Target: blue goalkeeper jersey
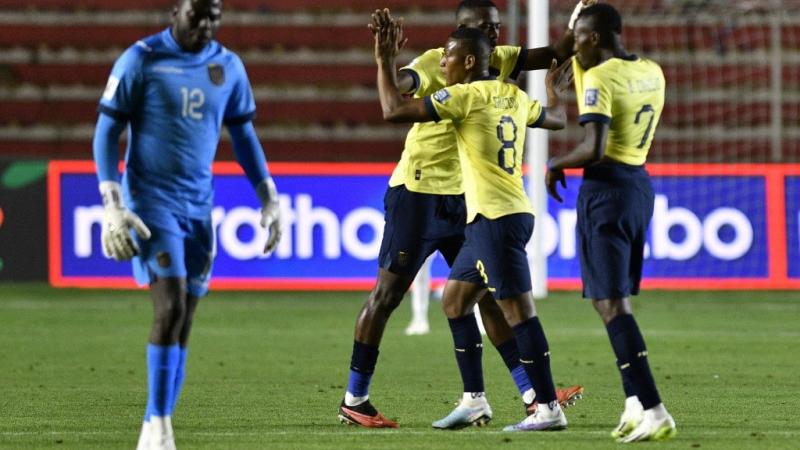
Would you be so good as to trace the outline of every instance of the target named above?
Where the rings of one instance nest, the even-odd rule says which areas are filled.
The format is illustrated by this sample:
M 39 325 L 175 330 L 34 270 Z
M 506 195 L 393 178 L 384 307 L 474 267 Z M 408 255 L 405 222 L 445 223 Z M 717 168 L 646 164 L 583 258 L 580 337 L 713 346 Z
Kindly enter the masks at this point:
M 126 50 L 115 63 L 100 102 L 99 112 L 129 123 L 124 173 L 122 182 L 126 202 L 134 210 L 167 208 L 177 214 L 193 218 L 203 218 L 210 214 L 213 199 L 212 164 L 219 141 L 222 124 L 246 123 L 256 115 L 254 97 L 242 62 L 238 56 L 214 40 L 198 53 L 184 52 L 171 35 L 170 28 L 137 42 Z

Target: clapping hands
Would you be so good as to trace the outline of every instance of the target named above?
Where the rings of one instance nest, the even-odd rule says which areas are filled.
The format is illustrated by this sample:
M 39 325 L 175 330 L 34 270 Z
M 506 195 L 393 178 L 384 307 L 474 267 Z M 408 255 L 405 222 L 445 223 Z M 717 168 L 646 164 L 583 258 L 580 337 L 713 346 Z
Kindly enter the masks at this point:
M 372 21 L 368 26 L 375 39 L 375 55 L 376 61 L 384 60 L 393 60 L 406 43 L 407 39 L 403 35 L 403 31 L 402 26 L 403 22 L 402 18 L 396 19 L 392 18 L 389 9 L 385 8 L 374 11 L 372 15 Z

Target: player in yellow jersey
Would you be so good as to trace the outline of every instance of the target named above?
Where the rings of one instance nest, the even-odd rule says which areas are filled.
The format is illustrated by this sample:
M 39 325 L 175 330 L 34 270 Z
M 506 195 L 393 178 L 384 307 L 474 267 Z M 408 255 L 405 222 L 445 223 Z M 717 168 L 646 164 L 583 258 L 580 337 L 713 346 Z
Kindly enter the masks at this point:
M 649 367 L 644 340 L 633 316 L 629 297 L 639 292 L 647 228 L 653 212 L 654 194 L 644 165 L 664 104 L 665 81 L 661 68 L 653 61 L 626 53 L 621 43 L 622 20 L 618 12 L 608 4 L 598 4 L 582 11 L 575 26 L 575 56 L 572 64 L 581 123 L 586 131 L 583 141 L 569 153 L 549 160 L 546 179 L 548 191 L 558 201 L 557 183 L 566 186 L 564 168 L 585 168 L 578 198 L 578 232 L 584 297 L 590 299 L 606 326 L 622 377 L 627 402 L 619 424 L 611 435 L 623 442 L 630 442 L 671 438 L 676 434 L 675 422 L 662 403 Z
M 378 87 L 384 118 L 393 122 L 424 122 L 450 120 L 454 128 L 467 208 L 465 241 L 454 261 L 443 299 L 445 310 L 457 310 L 462 315 L 455 320 L 467 318 L 476 302 L 488 291 L 496 301 L 513 331 L 523 369 L 537 388 L 536 411 L 519 424 L 507 427 L 507 431 L 557 430 L 566 428 L 567 421 L 557 399 L 550 369 L 548 344 L 536 313 L 531 290 L 531 281 L 525 247 L 533 231 L 533 214 L 522 180 L 522 157 L 526 127 L 563 128 L 566 114 L 553 86 L 558 71 L 554 59 L 547 77 L 549 107 L 544 108 L 516 86 L 496 79 L 489 72 L 492 44 L 478 28 L 460 28 L 451 34 L 441 61 L 447 86 L 422 99 L 404 99 L 397 87 L 394 63 L 398 42 L 402 42 L 402 29 L 399 24 L 386 20 L 386 11 L 377 13 L 383 19 L 376 35 L 376 61 L 378 65 Z M 438 428 L 451 428 L 448 422 L 456 418 L 462 424 L 461 414 L 474 415 L 476 420 L 491 418 L 491 411 L 478 407 L 458 410 L 433 425 Z M 470 343 L 454 332 L 454 339 L 459 367 L 469 363 L 469 358 L 459 357 L 472 351 L 469 345 L 480 346 L 480 341 Z M 464 400 L 479 400 L 483 394 L 470 387 L 476 380 L 463 378 L 465 387 Z
M 464 240 L 465 211 L 462 181 L 453 128 L 448 120 L 435 124 L 416 124 L 408 136 L 403 154 L 392 176 L 385 196 L 386 222 L 379 257 L 379 269 L 376 283 L 357 318 L 347 391 L 339 410 L 339 417 L 344 422 L 369 427 L 397 427 L 396 423 L 383 417 L 369 402 L 368 387 L 376 365 L 382 335 L 389 318 L 402 299 L 427 256 L 438 250 L 451 265 Z M 489 70 L 493 77 L 503 79 L 514 77 L 522 70 L 547 69 L 552 59 L 565 60 L 572 54 L 572 31 L 568 31 L 556 46 L 530 49 L 497 45 L 500 23 L 497 8 L 490 0 L 462 0 L 456 11 L 457 27 L 479 27 L 487 37 L 493 49 Z M 487 335 L 500 353 L 514 379 L 529 412 L 533 412 L 535 393 L 521 366 L 513 334 L 491 297 L 487 296 L 480 304 Z M 401 91 L 419 98 L 432 94 L 445 86 L 444 75 L 439 65 L 445 49 L 428 50 L 398 73 Z M 450 323 L 454 335 L 467 336 L 480 342 L 480 334 L 474 314 Z M 558 390 L 559 400 L 566 404 L 573 402 L 582 392 L 580 385 Z M 483 385 L 479 348 L 470 351 L 470 357 L 477 357 L 476 384 Z M 570 24 L 576 19 L 578 11 L 595 0 L 581 0 L 577 5 Z

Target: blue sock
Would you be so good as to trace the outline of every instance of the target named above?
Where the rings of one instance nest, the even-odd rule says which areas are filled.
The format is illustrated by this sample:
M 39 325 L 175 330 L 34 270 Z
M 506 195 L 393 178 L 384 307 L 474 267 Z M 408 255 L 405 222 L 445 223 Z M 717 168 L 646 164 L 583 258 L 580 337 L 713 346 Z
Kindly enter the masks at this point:
M 508 369 L 520 393 L 523 394 L 533 387 L 526 373 L 519 360 L 519 353 L 516 340 L 512 338 L 496 347 Z
M 368 395 L 370 381 L 376 365 L 379 352 L 378 348 L 369 345 L 354 341 L 348 385 L 347 391 L 355 397 L 362 397 Z
M 607 324 L 607 331 L 614 351 L 617 358 L 618 366 L 622 375 L 624 388 L 627 381 L 630 387 L 626 388 L 626 396 L 629 390 L 636 394 L 645 409 L 649 409 L 662 403 L 648 363 L 646 346 L 637 323 L 632 315 L 624 314 L 616 317 Z
M 150 416 L 171 416 L 171 405 L 175 384 L 175 374 L 177 369 L 180 351 L 178 345 L 162 346 L 152 344 L 148 344 L 147 350 L 148 364 L 148 405 L 146 417 L 149 421 Z
M 473 312 L 464 316 L 454 319 L 448 319 L 454 343 L 456 358 L 461 375 L 464 387 L 464 392 L 485 392 L 482 368 L 482 344 L 480 331 Z
M 536 387 L 536 402 L 541 403 L 549 403 L 556 400 L 556 395 L 550 367 L 550 356 L 548 343 L 538 317 L 535 316 L 520 323 L 512 328 L 517 341 L 520 357 L 520 362 L 529 378 Z
M 175 384 L 170 411 L 174 411 L 174 410 L 179 398 L 185 378 L 185 370 L 188 353 L 188 347 L 179 347 L 179 358 L 175 376 Z

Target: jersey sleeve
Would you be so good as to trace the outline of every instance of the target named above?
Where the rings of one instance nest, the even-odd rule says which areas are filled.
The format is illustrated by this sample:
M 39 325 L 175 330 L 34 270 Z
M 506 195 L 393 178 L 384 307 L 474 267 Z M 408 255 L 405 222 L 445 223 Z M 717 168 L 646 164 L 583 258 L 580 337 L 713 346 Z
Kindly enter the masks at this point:
M 145 56 L 148 50 L 144 44 L 137 43 L 129 48 L 118 58 L 113 67 L 100 101 L 98 111 L 119 120 L 128 121 L 136 109 L 142 96 L 143 88 L 143 78 L 142 69 Z
M 231 65 L 233 73 L 233 87 L 225 109 L 224 122 L 227 125 L 233 125 L 245 123 L 251 121 L 255 116 L 256 106 L 253 92 L 243 62 L 235 55 Z
M 457 121 L 466 117 L 469 113 L 472 103 L 470 94 L 466 85 L 454 85 L 439 90 L 433 94 L 424 98 L 425 104 L 431 117 L 436 121 L 445 119 Z
M 503 45 L 495 47 L 490 59 L 490 65 L 500 70 L 500 79 L 503 80 L 510 78 L 516 80 L 524 65 L 527 55 L 527 50 L 517 46 L 512 46 Z
M 598 72 L 594 70 L 588 70 L 583 74 L 581 86 L 583 92 L 577 92 L 578 98 L 579 115 L 578 120 L 581 125 L 587 122 L 595 122 L 610 123 L 612 115 L 612 94 L 611 87 L 597 76 Z
M 546 117 L 546 111 L 538 100 L 531 100 L 529 103 L 527 123 L 528 127 L 536 128 L 541 126 L 544 121 Z
M 414 81 L 414 86 L 411 93 L 424 92 L 429 89 L 436 73 L 441 72 L 440 63 L 442 55 L 442 51 L 437 49 L 433 49 L 425 52 L 400 69 L 411 75 Z

